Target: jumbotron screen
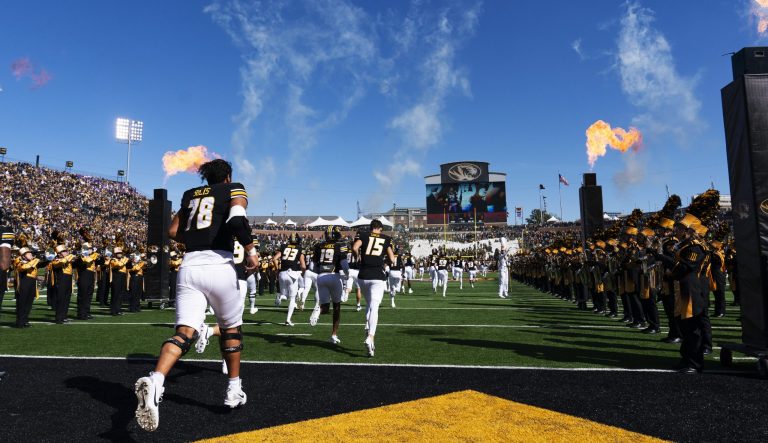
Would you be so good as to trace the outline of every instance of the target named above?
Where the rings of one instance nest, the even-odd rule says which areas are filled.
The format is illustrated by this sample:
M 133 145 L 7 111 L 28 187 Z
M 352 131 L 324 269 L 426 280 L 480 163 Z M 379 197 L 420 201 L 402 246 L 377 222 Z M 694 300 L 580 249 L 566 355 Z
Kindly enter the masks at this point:
M 507 223 L 507 208 L 505 186 L 505 182 L 475 182 L 471 183 L 439 184 L 426 185 L 427 211 L 427 224 L 457 223 L 474 223 L 475 213 L 478 222 L 489 223 Z

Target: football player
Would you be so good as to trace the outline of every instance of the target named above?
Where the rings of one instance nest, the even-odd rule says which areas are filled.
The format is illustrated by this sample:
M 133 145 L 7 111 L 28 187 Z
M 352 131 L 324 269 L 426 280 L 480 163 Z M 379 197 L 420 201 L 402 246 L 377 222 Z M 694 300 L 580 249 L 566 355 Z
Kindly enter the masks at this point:
M 378 308 L 383 298 L 384 290 L 386 286 L 386 275 L 384 271 L 384 258 L 388 258 L 391 263 L 395 263 L 396 259 L 391 244 L 391 239 L 387 236 L 382 234 L 383 224 L 378 219 L 370 222 L 370 233 L 360 233 L 353 243 L 352 249 L 353 253 L 360 261 L 359 283 L 367 304 L 366 321 L 366 330 L 367 336 L 364 342 L 369 356 L 373 357 L 375 350 L 374 339 L 378 322 Z
M 509 275 L 508 264 L 509 260 L 508 255 L 508 251 L 506 247 L 506 243 L 502 241 L 500 249 L 499 257 L 497 263 L 499 287 L 499 298 L 508 298 L 508 283 Z
M 468 271 L 470 285 L 473 289 L 477 278 L 477 265 L 475 261 L 471 259 L 466 262 L 466 266 Z
M 7 227 L 3 226 L 2 214 L 0 211 L 0 274 L 4 279 L 11 264 L 11 246 L 14 240 L 14 233 Z M 6 374 L 5 370 L 0 370 L 0 379 L 4 378 Z M 36 280 L 37 268 L 34 271 L 35 275 L 34 279 Z M 19 302 L 17 299 L 17 311 L 18 309 Z
M 349 268 L 349 278 L 346 285 L 346 297 L 347 299 L 352 290 L 355 289 L 356 291 L 356 311 L 361 311 L 361 290 L 359 286 L 358 278 L 359 272 L 359 261 L 351 252 L 348 254 Z M 342 300 L 345 302 L 347 300 Z
M 280 247 L 273 256 L 272 260 L 275 267 L 279 267 L 280 271 L 279 276 L 279 293 L 276 299 L 276 305 L 279 305 L 283 297 L 287 298 L 289 303 L 287 316 L 285 324 L 288 326 L 295 326 L 291 319 L 294 311 L 297 305 L 296 300 L 299 288 L 299 280 L 303 278 L 302 274 L 306 271 L 306 267 L 305 258 L 298 235 L 296 233 L 292 233 L 288 242 Z
M 458 254 L 452 262 L 452 272 L 454 281 L 457 280 L 460 282 L 460 290 L 463 290 L 463 276 L 464 268 L 463 261 Z
M 414 279 L 414 272 L 415 264 L 413 258 L 410 253 L 406 253 L 405 257 L 403 261 L 405 266 L 403 276 L 405 281 L 404 290 L 407 286 L 408 293 L 411 294 L 413 293 L 411 281 Z
M 442 296 L 446 298 L 446 294 L 448 282 L 448 271 L 449 261 L 445 255 L 441 254 L 437 259 L 436 271 L 437 279 L 437 283 L 433 282 L 433 288 L 436 288 L 436 285 L 442 287 Z
M 317 244 L 315 247 L 312 260 L 314 264 L 314 269 L 317 273 L 317 293 L 320 305 L 316 305 L 310 317 L 310 325 L 315 326 L 321 314 L 328 314 L 331 302 L 333 303 L 333 319 L 332 334 L 330 340 L 332 344 L 339 344 L 338 329 L 340 321 L 341 301 L 345 291 L 344 286 L 349 274 L 349 265 L 347 259 L 348 247 L 340 243 L 341 237 L 341 229 L 337 226 L 327 226 L 324 237 L 325 241 Z
M 233 254 L 233 236 L 243 245 L 246 256 L 246 270 L 253 273 L 258 263 L 258 251 L 253 242 L 246 215 L 247 195 L 243 185 L 231 181 L 232 166 L 223 159 L 216 159 L 201 165 L 198 171 L 207 184 L 187 191 L 183 194 L 181 210 L 173 217 L 168 234 L 173 240 L 184 243 L 186 253 L 178 273 L 175 334 L 164 342 L 154 371 L 136 381 L 135 390 L 138 401 L 136 419 L 141 428 L 148 431 L 157 429 L 159 422 L 158 406 L 163 394 L 165 377 L 181 357 L 187 353 L 195 339 L 199 337 L 198 330 L 205 321 L 205 307 L 208 302 L 214 308 L 217 321 L 221 331 L 220 344 L 230 374 L 224 404 L 232 408 L 245 404 L 248 398 L 242 389 L 240 377 L 240 354 L 243 348 L 241 330 L 244 300 L 240 295 Z
M 433 293 L 437 292 L 438 277 L 437 268 L 437 264 L 439 257 L 437 250 L 433 250 L 432 256 L 428 257 L 429 263 L 429 271 L 430 279 L 432 283 Z
M 404 265 L 401 254 L 399 256 L 399 248 L 395 247 L 394 250 L 394 260 L 390 260 L 391 265 L 388 274 L 389 289 L 392 308 L 396 308 L 395 299 L 396 294 L 401 288 L 403 277 L 403 271 Z

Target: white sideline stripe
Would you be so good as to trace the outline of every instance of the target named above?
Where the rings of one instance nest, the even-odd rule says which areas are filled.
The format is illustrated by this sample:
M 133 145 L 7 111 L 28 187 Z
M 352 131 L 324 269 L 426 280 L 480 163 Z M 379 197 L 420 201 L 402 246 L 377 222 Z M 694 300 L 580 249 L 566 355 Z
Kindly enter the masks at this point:
M 252 364 L 299 365 L 323 366 L 381 367 L 432 368 L 467 369 L 533 370 L 554 371 L 609 372 L 638 372 L 661 373 L 673 373 L 677 371 L 660 369 L 604 368 L 559 368 L 524 366 L 497 366 L 475 365 L 450 365 L 428 364 L 408 364 L 386 363 L 381 364 L 371 363 L 343 363 L 300 361 L 265 361 L 244 360 L 240 363 Z M 99 357 L 95 356 L 47 356 L 0 354 L 0 358 L 39 359 L 86 360 L 133 361 L 140 361 L 155 362 L 156 358 Z M 185 362 L 200 362 L 221 364 L 221 359 L 186 359 Z
M 277 336 L 311 336 L 314 334 L 306 333 L 278 333 Z
M 563 325 L 559 324 L 539 325 L 504 325 L 482 324 L 403 324 L 399 323 L 391 324 L 385 324 L 379 323 L 378 327 L 436 327 L 477 328 L 494 328 L 517 329 L 617 329 L 629 331 L 631 330 L 625 326 L 597 325 Z M 165 325 L 172 326 L 176 324 L 172 322 L 113 322 L 75 321 L 67 324 L 71 326 L 120 325 Z M 265 321 L 263 322 L 244 322 L 245 325 L 255 325 L 270 324 L 281 325 L 281 323 Z M 365 323 L 344 323 L 343 326 L 365 326 Z M 55 323 L 47 321 L 32 321 L 31 324 L 55 324 Z M 737 330 L 741 327 L 714 327 L 713 325 L 712 329 L 727 329 Z M 309 323 L 305 323 L 297 322 L 296 325 L 309 325 Z M 317 323 L 317 325 L 331 325 L 331 323 Z

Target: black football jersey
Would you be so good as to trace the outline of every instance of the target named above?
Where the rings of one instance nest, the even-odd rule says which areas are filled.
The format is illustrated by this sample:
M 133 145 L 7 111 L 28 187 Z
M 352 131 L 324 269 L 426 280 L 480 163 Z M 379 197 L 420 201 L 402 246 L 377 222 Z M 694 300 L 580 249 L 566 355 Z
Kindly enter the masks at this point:
M 244 247 L 236 240 L 234 240 L 233 249 L 234 262 L 238 281 L 239 280 L 247 280 L 246 263 L 245 259 L 246 253 Z
M 297 271 L 301 270 L 300 258 L 303 254 L 301 245 L 294 243 L 290 243 L 283 245 L 280 249 L 281 254 L 280 258 L 281 262 L 280 272 L 290 270 Z
M 384 260 L 387 255 L 386 250 L 391 247 L 391 239 L 387 236 L 375 233 L 361 233 L 357 238 L 362 241 L 359 252 L 360 258 L 360 270 L 358 278 L 365 280 L 385 280 L 384 267 Z
M 476 270 L 476 266 L 475 262 L 470 260 L 471 261 L 466 262 L 466 268 L 471 271 L 475 271 Z
M 12 244 L 14 240 L 14 234 L 12 230 L 10 228 L 3 226 L 0 225 L 0 244 L 11 245 L 13 245 Z
M 448 261 L 447 258 L 443 257 L 439 257 L 437 260 L 437 269 L 440 270 L 447 270 L 448 265 Z
M 412 257 L 413 256 L 407 255 L 404 261 L 405 262 L 405 266 L 412 267 L 415 265 L 414 261 Z
M 337 273 L 341 272 L 341 262 L 347 259 L 348 247 L 340 243 L 332 242 L 321 242 L 315 246 L 313 257 L 313 261 L 315 264 L 314 272 L 319 274 L 326 273 Z
M 183 195 L 179 214 L 180 224 L 179 228 L 183 230 L 183 236 L 185 247 L 188 252 L 206 250 L 218 250 L 233 251 L 234 245 L 233 236 L 226 224 L 229 213 L 231 200 L 239 197 L 248 199 L 242 183 L 220 183 L 212 185 L 207 185 L 187 190 Z
M 402 256 L 398 255 L 395 255 L 395 259 L 394 263 L 391 263 L 390 266 L 391 270 L 402 270 L 404 267 L 404 262 Z

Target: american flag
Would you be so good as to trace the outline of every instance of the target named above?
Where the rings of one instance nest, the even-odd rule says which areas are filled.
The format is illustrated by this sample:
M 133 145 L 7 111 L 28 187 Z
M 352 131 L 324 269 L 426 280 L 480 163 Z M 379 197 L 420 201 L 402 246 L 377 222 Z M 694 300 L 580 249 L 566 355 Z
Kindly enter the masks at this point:
M 569 182 L 560 174 L 558 174 L 559 176 L 559 182 L 564 184 L 565 186 L 569 186 Z

